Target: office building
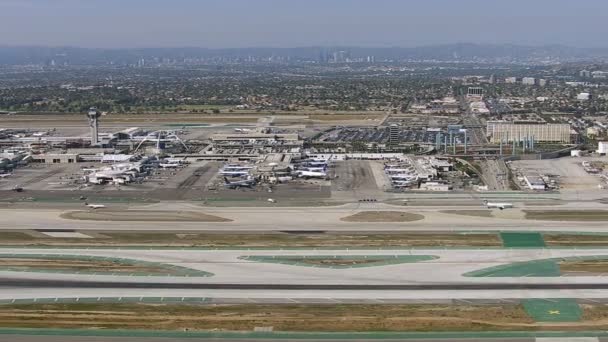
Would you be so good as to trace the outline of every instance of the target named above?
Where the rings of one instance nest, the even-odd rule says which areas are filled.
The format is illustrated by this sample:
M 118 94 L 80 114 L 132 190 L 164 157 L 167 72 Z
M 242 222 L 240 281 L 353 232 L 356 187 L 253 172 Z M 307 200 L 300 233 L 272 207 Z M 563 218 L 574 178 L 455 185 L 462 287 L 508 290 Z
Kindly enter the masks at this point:
M 482 97 L 484 93 L 484 92 L 483 88 L 479 87 L 469 87 L 467 91 L 467 96 L 470 97 Z

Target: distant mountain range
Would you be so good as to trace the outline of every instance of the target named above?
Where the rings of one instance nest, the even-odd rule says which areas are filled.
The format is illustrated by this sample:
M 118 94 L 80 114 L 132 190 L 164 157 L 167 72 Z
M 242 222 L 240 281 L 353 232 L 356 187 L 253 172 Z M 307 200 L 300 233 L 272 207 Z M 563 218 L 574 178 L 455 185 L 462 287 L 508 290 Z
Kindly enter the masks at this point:
M 100 49 L 69 47 L 48 47 L 32 46 L 26 47 L 0 46 L 0 64 L 7 65 L 42 64 L 54 63 L 60 65 L 67 63 L 71 65 L 122 64 L 136 64 L 142 59 L 149 61 L 154 59 L 161 60 L 166 59 L 171 60 L 224 58 L 231 59 L 266 58 L 288 59 L 292 61 L 327 61 L 340 51 L 350 59 L 374 57 L 375 61 L 388 60 L 428 60 L 451 61 L 490 60 L 501 61 L 518 60 L 522 61 L 547 59 L 560 60 L 585 60 L 608 59 L 608 48 L 576 48 L 558 45 L 534 46 L 460 43 L 456 44 L 425 46 L 409 48 L 396 47 L 384 48 L 350 47 L 247 48 L 210 49 L 206 48 L 149 48 L 127 49 Z

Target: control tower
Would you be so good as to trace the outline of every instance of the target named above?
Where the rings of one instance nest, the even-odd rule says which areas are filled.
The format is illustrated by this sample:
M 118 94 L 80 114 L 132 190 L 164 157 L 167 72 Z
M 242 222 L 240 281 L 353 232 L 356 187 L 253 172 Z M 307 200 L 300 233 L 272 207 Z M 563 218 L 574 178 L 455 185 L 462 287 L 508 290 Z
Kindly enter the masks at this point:
M 89 112 L 88 111 L 87 116 L 91 130 L 91 146 L 96 146 L 99 144 L 98 131 L 98 120 L 101 115 L 101 111 L 100 113 L 95 107 L 90 107 Z

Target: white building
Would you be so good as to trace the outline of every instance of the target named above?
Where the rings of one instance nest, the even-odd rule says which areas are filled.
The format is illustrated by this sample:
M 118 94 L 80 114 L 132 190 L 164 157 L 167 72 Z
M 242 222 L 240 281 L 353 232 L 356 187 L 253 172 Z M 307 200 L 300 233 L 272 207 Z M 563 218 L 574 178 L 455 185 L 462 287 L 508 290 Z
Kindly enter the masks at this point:
M 577 96 L 577 100 L 582 101 L 586 101 L 591 99 L 592 95 L 589 93 L 585 92 L 583 93 L 579 93 Z
M 509 77 L 505 78 L 505 83 L 512 84 L 518 83 L 517 82 L 517 78 L 515 77 Z
M 602 154 L 608 154 L 608 141 L 603 141 L 605 142 L 599 142 L 598 144 L 598 148 L 597 153 Z
M 487 135 L 492 143 L 499 143 L 502 141 L 512 142 L 513 141 L 522 141 L 526 139 L 533 139 L 537 142 L 559 142 L 566 143 L 570 142 L 571 129 L 569 124 L 526 123 L 511 122 L 505 121 L 487 121 Z
M 524 178 L 525 182 L 529 189 L 534 190 L 545 190 L 546 188 L 546 184 L 544 180 L 539 176 L 525 175 Z
M 522 84 L 527 85 L 535 85 L 535 78 L 531 77 L 524 77 L 522 80 Z

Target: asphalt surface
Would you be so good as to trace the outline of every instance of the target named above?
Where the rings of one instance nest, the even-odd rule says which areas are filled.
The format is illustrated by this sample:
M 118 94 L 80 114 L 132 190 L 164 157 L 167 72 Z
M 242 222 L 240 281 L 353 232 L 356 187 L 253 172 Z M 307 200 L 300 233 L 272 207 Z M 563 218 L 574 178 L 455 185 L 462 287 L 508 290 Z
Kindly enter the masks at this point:
M 98 281 L 62 280 L 3 278 L 0 281 L 0 287 L 14 287 L 59 288 L 63 287 L 76 288 L 109 288 L 118 289 L 122 288 L 155 289 L 215 289 L 238 290 L 367 290 L 394 290 L 413 291 L 444 290 L 448 291 L 461 290 L 589 290 L 608 289 L 608 283 L 603 282 L 589 283 L 513 283 L 459 284 L 455 283 L 449 284 L 379 284 L 375 285 L 357 284 L 250 284 L 228 283 L 174 283 L 152 282 L 120 282 Z

